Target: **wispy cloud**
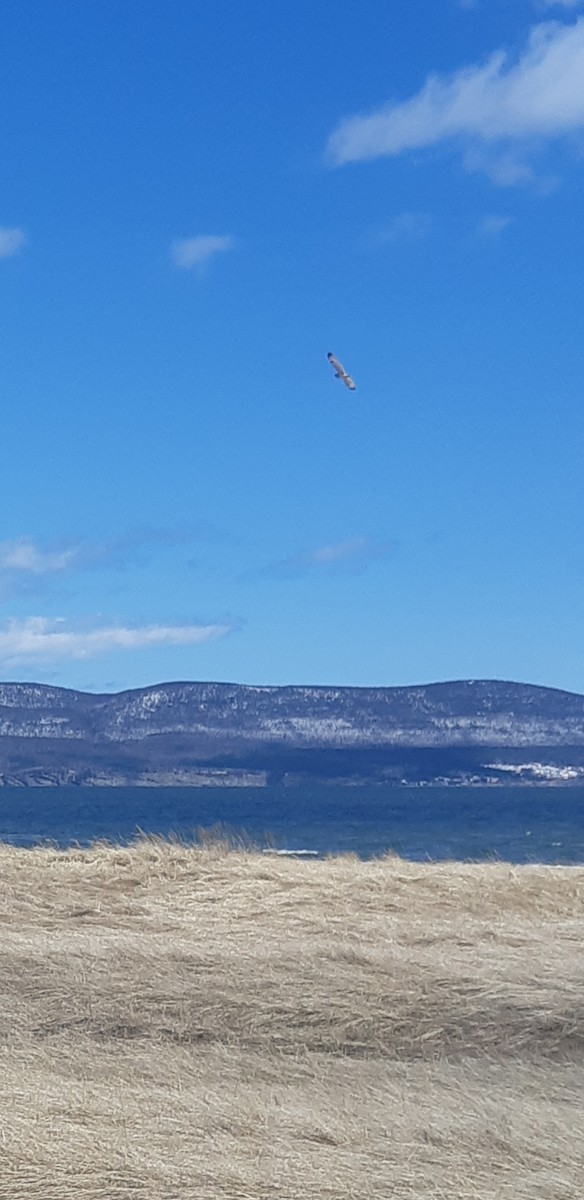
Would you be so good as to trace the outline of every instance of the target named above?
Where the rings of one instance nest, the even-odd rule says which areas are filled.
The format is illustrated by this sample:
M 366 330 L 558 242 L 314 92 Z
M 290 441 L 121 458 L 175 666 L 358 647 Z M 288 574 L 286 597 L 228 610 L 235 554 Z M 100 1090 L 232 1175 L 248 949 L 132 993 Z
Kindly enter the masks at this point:
M 478 227 L 478 232 L 480 236 L 489 237 L 497 237 L 507 228 L 513 223 L 513 218 L 508 215 L 489 214 L 482 219 Z
M 41 549 L 31 538 L 22 537 L 17 539 L 0 541 L 0 572 L 32 574 L 41 575 L 68 570 L 75 562 L 79 558 L 80 548 L 72 545 L 58 549 Z
M 497 187 L 511 187 L 535 181 L 535 173 L 529 159 L 532 148 L 522 143 L 513 145 L 503 144 L 499 141 L 491 144 L 475 144 L 467 146 L 463 152 L 463 163 L 466 170 L 485 173 Z
M 430 75 L 421 90 L 407 101 L 393 102 L 367 115 L 350 117 L 341 122 L 328 141 L 328 158 L 335 166 L 398 154 L 455 140 L 467 155 L 466 166 L 486 169 L 498 183 L 515 183 L 531 176 L 527 155 L 534 146 L 584 130 L 584 17 L 571 24 L 552 21 L 533 27 L 524 51 L 515 62 L 501 49 L 483 63 L 466 67 L 450 75 Z M 525 153 L 517 156 L 518 145 Z M 480 161 L 485 148 L 488 155 Z
M 61 542 L 43 546 L 30 537 L 23 536 L 18 538 L 0 541 L 0 601 L 5 601 L 17 595 L 36 593 L 43 590 L 50 579 L 64 576 L 93 564 L 96 548 L 84 546 L 80 543 Z
M 156 624 L 149 625 L 107 624 L 84 629 L 75 627 L 64 618 L 50 619 L 42 617 L 29 617 L 24 619 L 11 619 L 0 628 L 0 662 L 8 665 L 23 662 L 54 662 L 64 660 L 79 660 L 95 658 L 112 651 L 133 650 L 159 646 L 184 646 L 198 644 L 225 637 L 233 631 L 234 626 L 226 622 L 203 624 L 172 625 Z
M 19 228 L 0 227 L 0 258 L 6 258 L 16 255 L 22 248 L 26 242 L 26 236 L 23 230 Z
M 396 215 L 377 231 L 374 237 L 375 245 L 417 241 L 424 238 L 431 232 L 433 222 L 431 216 L 425 212 L 413 211 L 406 211 Z
M 356 537 L 339 542 L 330 543 L 314 548 L 304 549 L 273 564 L 263 572 L 275 577 L 286 578 L 312 573 L 355 573 L 365 570 L 371 562 L 385 557 L 396 547 L 394 542 L 378 542 L 368 537 Z
M 151 553 L 178 545 L 186 545 L 214 536 L 210 526 L 201 525 L 188 529 L 148 529 L 138 530 L 121 537 L 101 541 L 63 539 L 52 543 L 43 543 L 28 535 L 0 541 L 0 599 L 39 587 L 43 580 L 89 570 L 108 569 L 121 569 L 148 559 Z
M 196 237 L 175 240 L 171 247 L 171 257 L 176 266 L 182 269 L 202 268 L 216 255 L 230 251 L 234 248 L 235 242 L 233 236 L 223 236 L 201 235 Z

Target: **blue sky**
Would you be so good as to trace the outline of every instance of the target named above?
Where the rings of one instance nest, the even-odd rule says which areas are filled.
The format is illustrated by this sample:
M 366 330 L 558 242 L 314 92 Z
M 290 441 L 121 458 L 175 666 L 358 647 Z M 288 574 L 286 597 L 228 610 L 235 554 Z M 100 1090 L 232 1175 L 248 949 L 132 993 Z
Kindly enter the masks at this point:
M 217 679 L 243 682 L 396 685 L 457 678 L 506 678 L 584 691 L 583 459 L 584 407 L 584 4 L 538 0 L 303 0 L 125 1 L 5 0 L 0 14 L 1 100 L 0 282 L 3 507 L 0 531 L 0 677 L 108 691 L 174 679 Z M 358 383 L 353 394 L 335 379 L 325 356 L 332 349 Z

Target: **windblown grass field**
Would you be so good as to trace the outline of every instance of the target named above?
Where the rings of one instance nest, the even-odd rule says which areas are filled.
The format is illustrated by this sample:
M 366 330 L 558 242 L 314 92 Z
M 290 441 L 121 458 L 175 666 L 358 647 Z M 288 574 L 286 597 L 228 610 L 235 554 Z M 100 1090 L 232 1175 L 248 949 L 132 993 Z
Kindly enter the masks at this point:
M 584 869 L 409 863 L 399 859 L 300 861 L 211 844 L 199 848 L 146 839 L 126 849 L 99 845 L 82 850 L 0 848 L 0 1200 L 387 1200 L 391 1197 L 421 1200 L 581 1200 L 584 1193 Z

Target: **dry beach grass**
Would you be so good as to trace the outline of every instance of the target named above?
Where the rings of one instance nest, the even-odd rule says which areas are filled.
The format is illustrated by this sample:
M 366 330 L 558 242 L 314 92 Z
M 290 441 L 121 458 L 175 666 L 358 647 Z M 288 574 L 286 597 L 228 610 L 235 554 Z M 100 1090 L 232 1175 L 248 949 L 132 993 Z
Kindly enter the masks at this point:
M 408 863 L 393 857 L 366 863 L 345 856 L 320 862 L 284 859 L 213 844 L 196 848 L 146 838 L 127 849 L 103 845 L 67 851 L 0 847 L 0 1200 L 388 1200 L 581 1200 L 584 1190 L 584 923 L 584 869 Z

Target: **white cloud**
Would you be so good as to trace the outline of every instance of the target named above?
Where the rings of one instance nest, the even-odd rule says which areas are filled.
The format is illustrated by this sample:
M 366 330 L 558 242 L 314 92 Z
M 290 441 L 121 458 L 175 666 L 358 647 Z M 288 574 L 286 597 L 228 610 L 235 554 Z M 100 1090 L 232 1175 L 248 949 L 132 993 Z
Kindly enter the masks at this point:
M 509 227 L 513 222 L 513 218 L 507 215 L 489 214 L 483 218 L 478 227 L 478 232 L 481 236 L 494 237 L 498 236 L 503 230 Z
M 194 267 L 203 267 L 214 255 L 234 249 L 234 239 L 230 236 L 212 236 L 208 235 L 176 240 L 172 243 L 171 252 L 172 258 L 176 266 L 183 269 L 190 269 Z
M 516 143 L 527 149 L 534 143 L 564 136 L 584 130 L 584 17 L 568 25 L 553 20 L 532 28 L 526 49 L 514 63 L 504 51 L 497 51 L 485 63 L 466 67 L 448 76 L 430 75 L 419 92 L 406 101 L 391 103 L 367 115 L 345 119 L 332 134 L 328 146 L 328 157 L 336 165 L 390 156 L 452 140 L 461 141 L 469 156 L 467 166 L 479 166 L 486 147 L 487 159 L 484 166 L 494 178 L 498 162 L 501 173 L 500 182 L 518 182 L 532 172 L 523 159 L 516 156 Z M 505 173 L 505 151 L 501 160 L 498 153 L 513 142 L 513 153 L 508 152 Z
M 0 227 L 0 258 L 10 257 L 16 255 L 21 249 L 26 241 L 26 236 L 23 230 L 19 228 Z
M 175 625 L 108 625 L 87 629 L 80 629 L 69 626 L 64 618 L 50 619 L 42 617 L 30 617 L 23 619 L 10 619 L 0 630 L 0 661 L 6 664 L 33 661 L 48 662 L 62 660 L 78 660 L 94 658 L 112 651 L 143 649 L 156 645 L 175 646 L 193 645 L 223 637 L 232 632 L 233 627 L 227 623 Z

